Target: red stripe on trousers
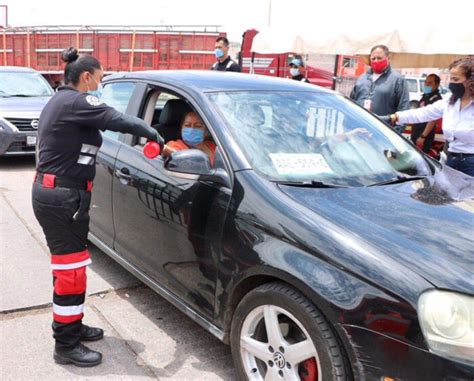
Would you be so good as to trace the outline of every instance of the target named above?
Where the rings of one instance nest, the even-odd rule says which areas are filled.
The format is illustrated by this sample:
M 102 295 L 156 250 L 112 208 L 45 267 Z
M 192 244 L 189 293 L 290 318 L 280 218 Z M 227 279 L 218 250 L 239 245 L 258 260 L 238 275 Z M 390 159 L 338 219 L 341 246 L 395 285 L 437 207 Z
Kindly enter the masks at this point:
M 64 254 L 52 254 L 51 257 L 51 263 L 54 264 L 70 264 L 84 261 L 90 258 L 88 250 L 86 248 L 86 250 L 79 252 Z
M 79 268 L 66 270 L 53 270 L 54 284 L 54 292 L 58 295 L 76 295 L 85 293 L 87 284 L 86 266 L 84 266 Z
M 76 315 L 65 316 L 56 314 L 53 312 L 53 320 L 59 323 L 68 324 L 73 323 L 77 321 L 82 319 L 84 314 L 83 313 Z

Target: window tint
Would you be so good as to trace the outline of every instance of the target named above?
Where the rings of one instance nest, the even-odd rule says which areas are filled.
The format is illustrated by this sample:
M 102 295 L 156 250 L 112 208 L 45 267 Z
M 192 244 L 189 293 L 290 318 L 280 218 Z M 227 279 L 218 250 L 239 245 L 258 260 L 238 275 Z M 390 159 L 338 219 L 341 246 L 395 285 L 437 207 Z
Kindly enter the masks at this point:
M 101 99 L 103 101 L 108 105 L 116 109 L 121 112 L 125 112 L 132 94 L 135 88 L 135 83 L 127 82 L 120 82 L 118 83 L 106 84 Z
M 130 99 L 135 88 L 136 83 L 128 82 L 119 82 L 117 83 L 106 84 L 101 99 L 105 103 L 121 112 L 125 112 L 127 108 Z M 103 133 L 104 135 L 117 140 L 119 139 L 120 133 L 118 132 L 108 130 Z
M 234 137 L 254 169 L 269 179 L 276 181 L 309 181 L 313 180 L 350 186 L 366 186 L 402 176 L 427 175 L 431 173 L 431 169 L 424 157 L 407 142 L 390 128 L 353 103 L 340 96 L 322 92 L 256 92 L 243 92 L 213 93 L 208 96 L 226 123 L 228 130 Z

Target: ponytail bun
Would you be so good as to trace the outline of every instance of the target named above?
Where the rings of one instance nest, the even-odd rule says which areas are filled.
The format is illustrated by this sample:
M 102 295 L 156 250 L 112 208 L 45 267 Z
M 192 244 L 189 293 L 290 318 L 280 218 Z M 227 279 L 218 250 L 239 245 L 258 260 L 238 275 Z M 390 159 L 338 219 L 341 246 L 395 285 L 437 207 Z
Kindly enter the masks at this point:
M 77 49 L 73 47 L 69 47 L 69 48 L 64 49 L 61 54 L 61 57 L 64 62 L 69 63 L 73 62 L 77 60 L 79 56 L 78 51 Z

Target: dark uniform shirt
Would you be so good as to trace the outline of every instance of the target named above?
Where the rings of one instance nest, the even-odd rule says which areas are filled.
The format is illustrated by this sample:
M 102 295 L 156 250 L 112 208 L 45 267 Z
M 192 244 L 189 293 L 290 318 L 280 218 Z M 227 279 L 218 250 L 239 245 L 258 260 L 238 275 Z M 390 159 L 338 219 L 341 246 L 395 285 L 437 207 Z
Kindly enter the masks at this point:
M 38 153 L 37 172 L 52 174 L 80 180 L 93 180 L 95 176 L 95 159 L 102 142 L 102 137 L 99 130 L 110 130 L 133 133 L 137 135 L 156 139 L 156 133 L 141 120 L 122 113 L 107 105 L 95 96 L 77 90 L 68 86 L 61 86 L 44 108 L 40 116 L 38 131 Z
M 301 74 L 298 75 L 291 78 L 291 79 L 299 81 L 305 83 L 309 83 L 308 79 Z
M 216 71 L 224 71 L 237 72 L 241 72 L 241 68 L 240 67 L 236 62 L 232 60 L 230 56 L 228 58 L 221 62 L 220 61 L 216 61 L 211 68 L 211 70 Z
M 437 101 L 442 99 L 438 89 L 429 94 L 423 94 L 422 98 L 421 98 L 419 103 L 419 107 L 424 107 L 431 104 L 435 103 Z M 416 141 L 422 134 L 427 124 L 428 123 L 420 123 L 412 125 L 411 138 L 412 142 L 416 143 Z M 424 152 L 428 152 L 431 147 L 434 138 L 436 127 L 434 127 L 425 140 L 423 150 Z
M 370 104 L 370 111 L 377 115 L 382 116 L 392 114 L 398 111 L 408 110 L 409 106 L 409 94 L 405 79 L 401 74 L 393 70 L 389 66 L 376 81 L 373 81 L 373 71 L 370 69 L 358 78 L 357 82 L 352 91 L 349 97 L 365 108 Z

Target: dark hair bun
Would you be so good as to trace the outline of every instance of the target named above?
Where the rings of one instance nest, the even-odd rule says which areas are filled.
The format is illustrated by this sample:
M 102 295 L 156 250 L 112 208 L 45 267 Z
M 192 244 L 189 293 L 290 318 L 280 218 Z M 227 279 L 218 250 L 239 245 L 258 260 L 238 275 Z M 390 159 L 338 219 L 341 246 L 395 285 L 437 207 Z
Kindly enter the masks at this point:
M 69 48 L 64 49 L 61 54 L 61 57 L 64 62 L 69 63 L 70 63 L 78 59 L 79 56 L 78 51 L 77 49 L 73 47 L 69 47 Z

